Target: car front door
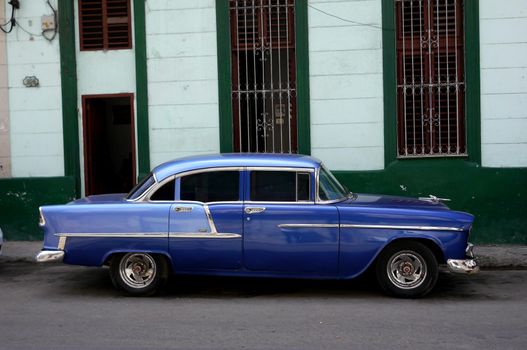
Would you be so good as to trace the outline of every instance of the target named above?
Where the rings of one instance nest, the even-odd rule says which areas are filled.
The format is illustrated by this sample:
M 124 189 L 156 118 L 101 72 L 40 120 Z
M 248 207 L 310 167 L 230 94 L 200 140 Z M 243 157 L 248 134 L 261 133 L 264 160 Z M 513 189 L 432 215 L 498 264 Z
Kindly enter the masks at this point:
M 339 216 L 335 205 L 316 205 L 314 199 L 315 193 L 314 189 L 315 181 L 313 169 L 249 168 L 246 173 L 245 197 L 243 217 L 244 229 L 244 267 L 250 270 L 291 275 L 303 275 L 336 276 L 338 268 L 338 239 L 339 231 L 338 224 Z
M 223 168 L 221 169 L 208 169 L 201 172 L 194 172 L 177 176 L 175 181 L 176 191 L 176 200 L 170 209 L 169 222 L 169 249 L 176 271 L 197 270 L 229 270 L 241 268 L 242 250 L 242 216 L 243 204 L 240 197 L 242 189 L 242 174 L 238 168 Z

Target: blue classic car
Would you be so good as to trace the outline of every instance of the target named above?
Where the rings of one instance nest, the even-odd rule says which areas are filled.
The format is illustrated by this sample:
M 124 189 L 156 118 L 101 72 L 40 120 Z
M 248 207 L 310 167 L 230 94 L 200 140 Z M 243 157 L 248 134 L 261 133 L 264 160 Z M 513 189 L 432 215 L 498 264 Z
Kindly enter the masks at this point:
M 90 196 L 64 205 L 44 206 L 40 208 L 40 224 L 45 234 L 43 250 L 36 257 L 37 261 L 62 261 L 68 264 L 91 266 L 109 265 L 110 276 L 115 286 L 134 295 L 150 295 L 160 288 L 171 272 L 177 274 L 332 279 L 351 279 L 369 270 L 375 271 L 380 286 L 388 293 L 402 297 L 419 297 L 429 292 L 437 282 L 439 264 L 446 264 L 453 272 L 472 273 L 479 271 L 468 240 L 474 217 L 469 214 L 450 210 L 434 197 L 422 199 L 351 193 L 344 188 L 317 158 L 298 155 L 245 154 L 224 154 L 188 157 L 168 162 L 157 167 L 129 193 Z

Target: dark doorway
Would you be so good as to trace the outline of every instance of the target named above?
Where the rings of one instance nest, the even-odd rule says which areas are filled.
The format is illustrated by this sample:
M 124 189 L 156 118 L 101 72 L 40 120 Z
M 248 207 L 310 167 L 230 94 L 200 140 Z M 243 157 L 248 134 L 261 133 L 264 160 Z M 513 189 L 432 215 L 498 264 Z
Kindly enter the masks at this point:
M 91 95 L 83 96 L 83 107 L 84 155 L 85 194 L 90 195 L 108 193 L 117 193 L 128 192 L 133 186 L 135 182 L 135 136 L 133 110 L 133 94 L 116 94 L 114 95 Z

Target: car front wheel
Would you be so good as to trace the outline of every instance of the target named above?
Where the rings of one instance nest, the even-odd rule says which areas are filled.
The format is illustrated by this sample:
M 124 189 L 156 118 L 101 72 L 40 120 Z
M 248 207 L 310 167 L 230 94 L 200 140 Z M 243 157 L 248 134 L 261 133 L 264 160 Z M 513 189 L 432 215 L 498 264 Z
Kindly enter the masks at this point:
M 386 248 L 380 255 L 376 265 L 376 271 L 377 279 L 382 289 L 389 294 L 399 297 L 408 298 L 415 298 L 423 296 L 430 292 L 436 284 L 438 275 L 438 264 L 436 258 L 429 248 L 419 242 L 407 241 L 397 242 Z
M 165 260 L 163 257 L 146 253 L 128 253 L 115 256 L 110 265 L 110 275 L 113 283 L 116 287 L 125 291 L 131 295 L 138 296 L 146 296 L 154 294 L 165 283 L 168 268 Z

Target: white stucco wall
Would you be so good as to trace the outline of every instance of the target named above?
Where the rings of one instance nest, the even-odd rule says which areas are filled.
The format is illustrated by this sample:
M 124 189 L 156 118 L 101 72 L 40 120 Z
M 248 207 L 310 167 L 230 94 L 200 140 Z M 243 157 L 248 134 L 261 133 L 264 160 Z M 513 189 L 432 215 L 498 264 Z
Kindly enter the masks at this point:
M 47 176 L 62 176 L 64 172 L 60 70 L 59 35 L 51 43 L 41 37 L 41 16 L 52 14 L 51 10 L 44 1 L 21 1 L 20 9 L 16 13 L 16 19 L 20 26 L 15 27 L 12 33 L 6 35 L 8 74 L 8 86 L 12 177 Z M 40 87 L 29 88 L 23 85 L 23 79 L 27 76 L 36 76 L 40 82 Z M 11 5 L 5 4 L 6 18 L 10 18 Z M 24 32 L 20 27 L 21 26 L 34 35 L 30 35 Z M 56 7 L 58 1 L 52 0 L 51 3 Z
M 186 1 L 148 0 L 146 6 L 147 56 L 149 104 L 150 147 L 151 167 L 155 166 L 162 162 L 178 157 L 195 154 L 219 152 L 218 76 L 217 67 L 216 18 L 215 0 Z
M 353 23 L 335 18 L 308 7 L 311 114 L 311 138 L 312 154 L 321 159 L 333 170 L 369 170 L 382 169 L 384 165 L 383 104 L 382 49 L 382 29 Z M 353 21 L 381 26 L 381 0 L 344 0 L 338 1 L 310 0 L 309 5 L 328 13 Z
M 11 177 L 11 157 L 9 127 L 9 114 L 8 91 L 7 67 L 6 46 L 6 34 L 0 32 L 0 178 L 4 178 Z M 5 2 L 0 0 L 0 23 L 5 23 L 6 21 L 4 14 Z
M 136 108 L 135 50 L 134 52 L 135 44 L 133 17 L 133 1 L 129 1 L 132 8 L 131 24 L 132 44 L 132 49 L 112 50 L 81 51 L 79 43 L 78 1 L 74 1 L 76 58 L 78 99 L 77 98 L 78 112 L 79 138 L 81 178 L 82 183 L 84 183 L 84 151 L 83 126 L 82 117 L 83 115 L 82 96 L 87 95 L 134 93 L 134 119 L 137 115 Z M 84 185 L 81 185 L 82 190 L 84 193 Z M 137 130 L 135 130 L 137 139 Z
M 481 110 L 482 162 L 483 166 L 494 167 L 527 167 L 527 42 L 526 38 L 527 28 L 527 0 L 509 0 L 505 2 L 496 0 L 480 0 L 481 80 Z

